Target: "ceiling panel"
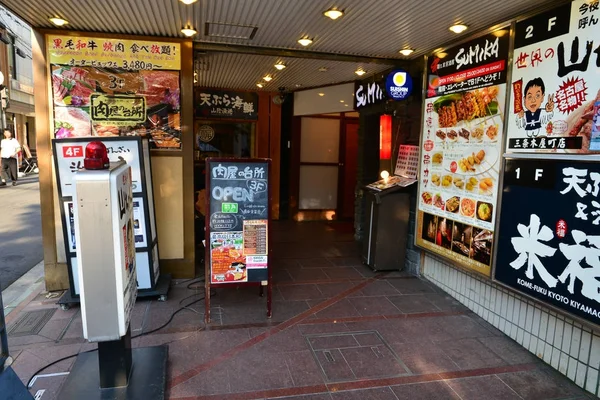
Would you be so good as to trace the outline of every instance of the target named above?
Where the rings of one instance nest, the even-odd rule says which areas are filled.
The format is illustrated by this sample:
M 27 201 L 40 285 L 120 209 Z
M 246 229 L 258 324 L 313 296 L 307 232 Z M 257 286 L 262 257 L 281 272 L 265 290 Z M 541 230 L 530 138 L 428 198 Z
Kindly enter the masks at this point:
M 360 67 L 368 73 L 362 77 L 382 72 L 392 67 L 390 65 L 358 63 L 350 62 L 328 61 L 311 59 L 289 58 L 279 58 L 271 56 L 210 52 L 206 54 L 197 55 L 197 60 L 202 64 L 198 67 L 197 86 L 251 90 L 261 90 L 255 85 L 259 82 L 264 84 L 262 90 L 275 91 L 284 86 L 288 91 L 305 89 L 311 87 L 329 85 L 334 83 L 354 81 L 359 78 L 354 72 Z M 281 71 L 275 70 L 274 65 L 277 61 L 283 61 L 287 67 Z M 267 74 L 274 78 L 268 83 L 262 79 Z M 326 68 L 325 73 L 318 70 L 322 68 Z
M 181 37 L 180 28 L 189 23 L 199 32 L 195 39 L 201 41 L 293 49 L 302 48 L 296 41 L 306 34 L 315 41 L 308 49 L 316 51 L 375 57 L 401 57 L 397 51 L 406 46 L 416 48 L 413 58 L 459 37 L 447 29 L 452 23 L 461 22 L 471 26 L 467 33 L 487 28 L 506 19 L 536 8 L 566 2 L 559 0 L 509 0 L 476 2 L 469 0 L 426 1 L 420 0 L 341 0 L 333 2 L 329 0 L 199 0 L 190 6 L 174 0 L 3 0 L 3 3 L 35 27 L 52 28 L 47 18 L 58 15 L 70 21 L 69 28 L 77 30 L 175 37 Z M 258 28 L 253 39 L 204 36 L 205 22 L 245 25 Z M 333 4 L 347 13 L 335 22 L 325 17 L 322 13 Z

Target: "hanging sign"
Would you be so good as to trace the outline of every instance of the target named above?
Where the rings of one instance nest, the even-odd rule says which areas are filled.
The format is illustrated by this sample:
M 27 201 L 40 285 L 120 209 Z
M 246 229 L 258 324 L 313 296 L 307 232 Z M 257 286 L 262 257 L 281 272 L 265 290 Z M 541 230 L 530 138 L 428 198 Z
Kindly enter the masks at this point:
M 558 159 L 510 159 L 506 161 L 504 177 L 502 203 L 503 211 L 500 218 L 500 236 L 498 242 L 495 279 L 517 290 L 595 324 L 600 324 L 600 238 L 598 234 L 600 226 L 600 162 Z
M 210 89 L 200 89 L 195 91 L 196 98 L 195 101 L 195 113 L 197 118 L 222 118 L 252 120 L 258 120 L 258 94 L 250 92 L 238 92 L 222 91 Z
M 510 108 L 507 136 L 507 152 L 528 152 L 533 153 L 552 152 L 584 154 L 600 150 L 600 80 L 597 75 L 600 65 L 600 9 L 598 1 L 578 0 L 516 23 Z
M 419 182 L 419 197 L 417 218 L 416 245 L 451 260 L 455 264 L 489 277 L 491 273 L 492 251 L 495 229 L 495 216 L 498 203 L 498 185 L 502 159 L 503 110 L 506 96 L 506 67 L 508 56 L 508 30 L 501 30 L 447 50 L 444 59 L 435 56 L 429 57 L 427 75 L 428 86 L 423 120 Z
M 393 71 L 387 76 L 385 85 L 387 93 L 390 98 L 394 100 L 403 100 L 407 98 L 412 92 L 413 82 L 412 84 L 412 79 L 406 71 L 399 69 Z

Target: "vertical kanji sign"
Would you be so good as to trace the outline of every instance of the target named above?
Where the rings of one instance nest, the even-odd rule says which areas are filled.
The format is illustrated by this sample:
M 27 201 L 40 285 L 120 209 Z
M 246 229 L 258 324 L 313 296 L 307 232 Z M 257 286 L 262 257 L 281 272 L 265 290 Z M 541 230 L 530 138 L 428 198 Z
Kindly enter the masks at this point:
M 510 110 L 507 116 L 507 152 L 541 152 L 586 153 L 600 151 L 600 80 L 598 76 L 600 65 L 600 8 L 598 0 L 578 0 L 518 22 L 515 31 L 515 47 L 513 56 Z
M 600 323 L 600 203 L 600 162 L 563 159 L 528 159 L 515 157 L 506 160 L 502 202 L 504 211 L 501 215 L 495 275 L 497 281 L 595 324 Z

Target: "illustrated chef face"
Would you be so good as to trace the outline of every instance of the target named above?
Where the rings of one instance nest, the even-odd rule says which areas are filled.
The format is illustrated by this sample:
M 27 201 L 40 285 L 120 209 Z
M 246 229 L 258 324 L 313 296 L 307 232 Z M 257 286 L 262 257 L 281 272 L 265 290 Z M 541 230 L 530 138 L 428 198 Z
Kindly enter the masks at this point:
M 543 81 L 539 78 L 537 78 L 532 80 L 526 85 L 525 90 L 525 107 L 532 113 L 538 110 L 541 106 L 544 100 L 545 87 Z

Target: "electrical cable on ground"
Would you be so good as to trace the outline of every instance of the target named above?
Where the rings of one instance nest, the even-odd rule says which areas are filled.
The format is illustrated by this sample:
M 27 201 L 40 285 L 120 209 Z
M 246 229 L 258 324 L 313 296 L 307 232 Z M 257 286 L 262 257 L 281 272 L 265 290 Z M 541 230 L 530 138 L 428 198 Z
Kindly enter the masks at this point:
M 176 314 L 186 309 L 190 311 L 197 312 L 189 307 L 194 304 L 201 301 L 205 298 L 204 296 L 184 306 L 181 306 L 181 303 L 185 300 L 198 295 L 201 295 L 201 293 L 196 293 L 183 299 L 179 302 L 180 308 L 173 312 L 167 322 L 159 327 L 149 331 L 140 333 L 141 334 L 131 337 L 132 340 L 146 335 L 154 333 L 164 328 L 170 324 L 173 320 Z M 77 356 L 81 354 L 97 351 L 97 349 L 92 349 L 82 353 L 78 353 L 68 356 L 64 357 L 53 362 L 41 368 L 35 372 L 27 382 L 27 389 L 31 388 L 31 384 L 34 378 L 35 377 L 48 368 L 61 362 L 72 358 Z M 190 282 L 188 285 L 189 290 L 192 284 L 202 282 L 204 278 L 200 278 L 197 282 Z M 210 292 L 211 297 L 216 296 L 216 292 L 212 291 Z M 193 281 L 198 278 L 195 278 L 190 280 Z

